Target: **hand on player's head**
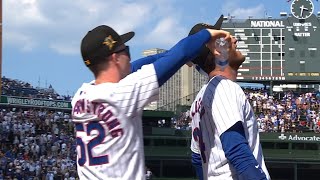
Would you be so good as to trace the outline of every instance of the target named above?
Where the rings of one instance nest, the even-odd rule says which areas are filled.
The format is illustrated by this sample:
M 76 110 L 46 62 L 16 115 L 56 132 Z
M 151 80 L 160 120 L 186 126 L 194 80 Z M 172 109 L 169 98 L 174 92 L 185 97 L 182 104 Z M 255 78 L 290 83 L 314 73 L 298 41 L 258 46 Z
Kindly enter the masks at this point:
M 213 54 L 217 54 L 215 52 L 215 43 L 216 39 L 223 37 L 229 44 L 230 46 L 231 44 L 231 38 L 232 40 L 230 33 L 226 31 L 222 30 L 208 29 L 207 29 L 211 35 L 211 39 L 206 45 L 210 50 Z
M 211 35 L 212 38 L 210 39 L 214 41 L 218 38 L 224 37 L 226 40 L 230 42 L 231 41 L 231 37 L 230 32 L 224 30 L 208 29 L 207 29 Z

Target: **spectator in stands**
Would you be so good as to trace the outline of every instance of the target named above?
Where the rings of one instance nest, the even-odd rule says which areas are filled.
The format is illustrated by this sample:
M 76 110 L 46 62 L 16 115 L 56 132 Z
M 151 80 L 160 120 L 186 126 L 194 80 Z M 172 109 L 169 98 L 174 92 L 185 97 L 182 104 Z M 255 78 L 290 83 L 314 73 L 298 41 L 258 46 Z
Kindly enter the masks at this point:
M 146 167 L 146 180 L 152 180 L 153 179 L 153 175 L 151 170 L 149 169 L 151 168 Z

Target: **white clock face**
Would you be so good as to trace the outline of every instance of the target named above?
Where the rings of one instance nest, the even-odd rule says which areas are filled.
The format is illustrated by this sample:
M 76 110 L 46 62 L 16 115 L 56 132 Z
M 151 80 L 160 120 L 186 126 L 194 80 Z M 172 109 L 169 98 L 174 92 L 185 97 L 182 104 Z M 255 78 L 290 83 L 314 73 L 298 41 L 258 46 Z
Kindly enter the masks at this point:
M 306 19 L 310 17 L 313 13 L 314 9 L 314 6 L 311 0 L 294 0 L 291 5 L 291 12 L 293 16 L 299 19 Z

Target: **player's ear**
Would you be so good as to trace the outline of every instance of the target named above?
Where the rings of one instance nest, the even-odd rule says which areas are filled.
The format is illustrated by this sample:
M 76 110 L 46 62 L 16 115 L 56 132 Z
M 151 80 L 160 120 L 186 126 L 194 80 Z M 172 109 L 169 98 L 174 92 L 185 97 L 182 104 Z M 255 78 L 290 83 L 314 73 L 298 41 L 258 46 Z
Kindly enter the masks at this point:
M 119 57 L 117 53 L 113 53 L 110 57 L 110 61 L 114 61 L 112 62 L 117 63 L 119 62 Z

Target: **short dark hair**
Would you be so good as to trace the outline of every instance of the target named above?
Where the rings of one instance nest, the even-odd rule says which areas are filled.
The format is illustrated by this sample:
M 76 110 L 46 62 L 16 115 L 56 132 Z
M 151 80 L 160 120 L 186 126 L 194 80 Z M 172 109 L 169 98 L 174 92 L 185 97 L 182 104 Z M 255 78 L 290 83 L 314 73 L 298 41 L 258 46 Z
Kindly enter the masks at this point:
M 100 62 L 89 66 L 88 65 L 89 70 L 94 74 L 95 78 L 98 77 L 99 73 L 104 70 L 107 69 L 108 65 L 108 58 L 110 57 L 106 57 L 104 58 L 98 61 Z

